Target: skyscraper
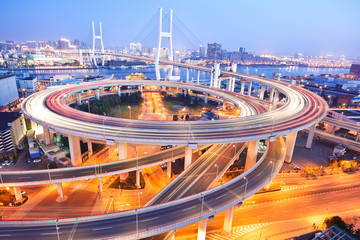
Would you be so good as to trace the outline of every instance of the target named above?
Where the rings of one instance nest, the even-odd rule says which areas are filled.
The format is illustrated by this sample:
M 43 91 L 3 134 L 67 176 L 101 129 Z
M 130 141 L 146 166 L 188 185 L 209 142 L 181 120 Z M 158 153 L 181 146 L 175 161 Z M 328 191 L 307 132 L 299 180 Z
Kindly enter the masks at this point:
M 199 57 L 201 58 L 205 58 L 206 56 L 206 49 L 204 45 L 200 45 L 199 52 Z
M 213 43 L 208 43 L 207 48 L 207 58 L 208 60 L 212 60 L 216 61 L 221 60 L 221 44 Z

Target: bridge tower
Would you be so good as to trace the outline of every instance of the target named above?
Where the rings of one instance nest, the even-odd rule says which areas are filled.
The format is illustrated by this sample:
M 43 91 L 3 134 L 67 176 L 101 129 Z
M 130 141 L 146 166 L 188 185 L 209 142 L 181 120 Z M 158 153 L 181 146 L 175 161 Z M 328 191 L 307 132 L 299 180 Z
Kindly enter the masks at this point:
M 92 21 L 92 25 L 93 39 L 93 44 L 91 58 L 90 58 L 92 62 L 93 62 L 96 67 L 97 65 L 95 54 L 95 47 L 96 39 L 99 39 L 101 44 L 101 51 L 104 55 L 104 47 L 102 35 L 102 25 L 100 21 L 99 24 L 99 31 L 100 35 L 96 35 L 95 30 L 94 21 Z M 102 55 L 102 66 L 104 66 L 104 63 L 105 57 L 106 56 Z
M 160 69 L 159 64 L 161 47 L 162 39 L 163 37 L 168 39 L 169 45 L 169 53 L 168 60 L 174 61 L 173 60 L 173 52 L 172 33 L 172 29 L 173 11 L 171 8 L 169 11 L 169 30 L 168 32 L 164 32 L 162 28 L 162 8 L 159 8 L 159 32 L 158 45 L 155 59 L 155 63 L 156 79 L 160 81 Z M 173 69 L 172 65 L 168 67 L 168 78 L 169 80 L 172 75 Z

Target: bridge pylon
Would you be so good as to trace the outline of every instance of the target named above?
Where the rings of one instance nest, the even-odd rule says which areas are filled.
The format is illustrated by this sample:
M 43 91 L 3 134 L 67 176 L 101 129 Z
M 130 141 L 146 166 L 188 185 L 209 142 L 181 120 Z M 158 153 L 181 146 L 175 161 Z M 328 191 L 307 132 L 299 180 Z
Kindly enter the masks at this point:
M 93 43 L 91 57 L 90 56 L 91 63 L 92 61 L 94 65 L 97 66 L 97 63 L 95 55 L 95 49 L 96 39 L 99 39 L 101 44 L 101 51 L 103 55 L 102 56 L 102 66 L 104 66 L 105 57 L 104 54 L 104 47 L 102 35 L 102 24 L 103 23 L 99 22 L 99 35 L 96 35 L 95 30 L 94 21 L 92 21 L 92 25 L 93 39 Z
M 173 50 L 172 33 L 172 29 L 173 11 L 171 8 L 169 11 L 169 30 L 168 32 L 164 32 L 162 26 L 162 9 L 160 6 L 159 11 L 159 34 L 158 43 L 155 60 L 155 65 L 156 79 L 159 80 L 161 79 L 160 72 L 160 68 L 159 64 L 162 38 L 166 38 L 168 39 L 169 47 L 169 51 L 168 60 L 169 60 L 173 61 Z M 172 75 L 173 70 L 173 66 L 172 65 L 168 67 L 167 68 L 167 75 L 168 79 L 170 79 Z

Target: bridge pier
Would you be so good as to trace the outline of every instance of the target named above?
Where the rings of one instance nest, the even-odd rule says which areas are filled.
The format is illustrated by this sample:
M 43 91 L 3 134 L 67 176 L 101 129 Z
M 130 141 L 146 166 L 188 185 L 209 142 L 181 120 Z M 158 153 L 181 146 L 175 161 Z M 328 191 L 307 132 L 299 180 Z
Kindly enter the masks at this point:
M 171 171 L 172 164 L 171 166 L 171 161 L 170 161 L 168 162 L 167 163 L 167 175 L 170 180 L 171 178 L 171 173 L 172 169 Z
M 294 148 L 296 141 L 297 136 L 297 132 L 293 132 L 295 133 L 291 133 L 286 136 L 286 142 L 285 157 L 284 161 L 288 163 L 291 163 L 292 161 L 292 157 Z
M 359 140 L 359 132 L 356 132 L 356 136 L 355 141 L 358 142 Z
M 223 99 L 223 110 L 226 110 L 226 103 L 227 103 L 225 99 Z
M 96 89 L 95 93 L 97 101 L 98 100 L 100 100 L 100 89 Z
M 164 86 L 162 86 L 162 91 L 165 92 L 166 91 L 166 87 Z
M 265 85 L 261 84 L 261 90 L 259 98 L 262 100 L 264 99 L 264 95 L 266 87 Z
M 249 169 L 254 165 L 255 165 L 257 158 L 259 144 L 259 140 L 255 140 L 257 141 L 252 141 L 248 143 L 247 152 L 246 160 L 245 165 L 245 171 Z
M 234 92 L 235 84 L 235 78 L 230 78 L 228 79 L 227 80 L 227 90 L 233 92 Z
M 252 82 L 250 81 L 248 86 L 248 90 L 247 95 L 250 96 L 251 96 L 252 88 Z
M 80 139 L 78 136 L 68 135 L 69 147 L 70 152 L 71 162 L 73 166 L 77 166 L 81 165 L 82 161 L 81 160 L 81 154 L 80 143 Z
M 141 188 L 140 177 L 141 170 L 136 170 L 136 186 L 137 188 Z
M 310 149 L 311 149 L 311 147 L 314 135 L 315 134 L 316 124 L 312 126 L 311 125 L 310 130 L 308 134 L 308 138 L 307 139 L 305 148 Z
M 128 144 L 126 143 L 117 143 L 118 148 L 119 160 L 126 159 L 128 158 Z
M 143 93 L 143 85 L 140 85 L 140 90 L 142 96 Z
M 273 100 L 272 108 L 274 111 L 277 107 L 277 106 L 279 99 L 279 91 L 276 90 L 275 92 L 275 96 Z
M 185 147 L 185 153 L 184 166 L 184 170 L 188 168 L 191 164 L 192 163 L 192 159 L 193 149 L 191 149 L 187 144 Z
M 21 201 L 22 197 L 21 191 L 19 186 L 15 186 L 17 187 L 13 187 L 14 192 L 16 201 Z
M 200 77 L 200 72 L 201 71 L 197 70 L 197 85 L 200 85 L 200 81 L 199 83 Z
M 245 88 L 245 84 L 246 82 L 242 80 L 241 83 L 241 88 L 240 92 L 243 96 Z
M 58 191 L 59 196 L 59 200 L 62 201 L 64 200 L 64 196 L 63 191 L 62 183 L 56 183 Z
M 274 96 L 275 88 L 271 88 L 269 99 L 270 102 L 273 102 Z
M 205 240 L 206 234 L 207 222 L 207 218 L 198 222 L 198 233 L 197 240 Z
M 189 68 L 187 68 L 186 77 L 186 83 L 189 83 Z
M 100 176 L 98 179 L 99 180 L 99 184 L 98 187 L 100 196 L 102 196 L 103 192 L 103 188 L 102 179 Z
M 225 216 L 224 220 L 223 231 L 224 235 L 228 236 L 230 234 L 232 226 L 233 216 L 234 210 L 234 206 L 231 206 L 233 207 L 227 209 L 226 211 L 225 209 Z
M 208 94 L 204 92 L 203 95 L 204 93 L 204 103 L 207 104 L 208 102 Z
M 119 98 L 121 95 L 121 85 L 117 86 L 117 91 Z
M 77 104 L 80 105 L 81 105 L 81 93 L 82 92 L 78 93 L 77 98 Z
M 49 128 L 48 128 L 44 126 L 43 127 L 43 131 L 45 143 L 47 145 L 52 143 L 53 133 L 50 133 L 50 132 Z
M 93 153 L 93 151 L 92 142 L 90 141 L 87 142 L 88 152 L 90 152 L 91 157 Z

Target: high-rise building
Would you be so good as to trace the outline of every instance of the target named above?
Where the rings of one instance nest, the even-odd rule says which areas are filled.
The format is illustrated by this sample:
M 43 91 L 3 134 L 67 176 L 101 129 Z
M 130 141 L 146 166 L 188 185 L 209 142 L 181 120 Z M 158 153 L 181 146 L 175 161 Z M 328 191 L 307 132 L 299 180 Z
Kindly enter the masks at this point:
M 36 49 L 38 46 L 37 42 L 35 41 L 26 41 L 26 46 L 28 46 L 28 48 L 32 49 Z
M 206 49 L 204 45 L 200 45 L 199 52 L 199 57 L 201 58 L 205 58 L 206 56 Z
M 221 60 L 221 44 L 213 43 L 208 43 L 207 48 L 207 59 L 216 61 Z
M 239 52 L 241 53 L 245 53 L 246 49 L 245 47 L 239 47 Z
M 15 76 L 9 75 L 0 75 L 0 106 L 5 106 L 19 99 L 18 90 L 16 83 Z
M 61 38 L 58 42 L 57 48 L 62 50 L 75 49 L 76 49 L 76 47 L 72 45 L 71 46 L 70 40 L 65 38 Z
M 23 114 L 16 112 L 0 112 L 0 158 L 12 158 L 16 155 L 16 151 L 15 147 L 19 145 L 24 136 L 25 136 L 26 128 L 25 120 Z
M 357 78 L 360 78 L 360 63 L 353 63 L 351 66 L 349 74 L 352 75 Z
M 26 97 L 39 90 L 38 87 L 38 82 L 37 77 L 28 76 L 23 78 L 22 78 L 18 80 L 18 86 L 21 91 L 23 97 Z

